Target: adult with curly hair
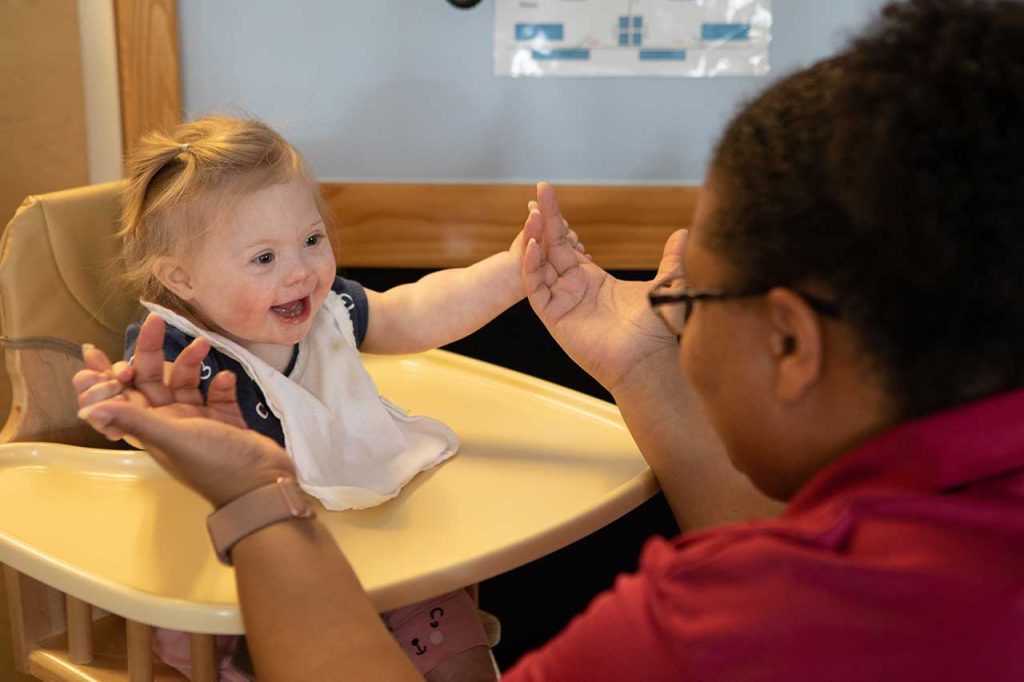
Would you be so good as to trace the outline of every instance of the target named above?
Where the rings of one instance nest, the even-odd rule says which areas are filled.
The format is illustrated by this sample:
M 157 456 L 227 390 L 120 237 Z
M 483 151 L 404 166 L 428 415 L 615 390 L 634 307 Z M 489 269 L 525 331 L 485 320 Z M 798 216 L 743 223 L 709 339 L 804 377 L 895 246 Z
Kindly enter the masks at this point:
M 622 577 L 548 645 L 521 660 L 505 680 L 864 680 L 1018 680 L 1024 674 L 1024 206 L 1024 4 L 1009 1 L 911 0 L 888 6 L 877 24 L 842 54 L 783 79 L 743 108 L 718 142 L 692 229 L 669 240 L 657 286 L 618 281 L 571 250 L 551 187 L 539 186 L 539 210 L 529 219 L 546 223 L 543 243 L 529 246 L 523 274 L 534 310 L 569 354 L 609 389 L 684 525 L 702 488 L 702 462 L 724 453 L 761 491 L 788 504 L 781 516 L 649 543 L 636 574 Z M 314 519 L 275 523 L 237 542 L 233 550 L 245 621 L 261 679 L 412 679 L 414 674 L 384 630 L 341 553 Z M 193 404 L 194 368 L 180 366 L 170 377 L 177 404 L 158 373 L 137 385 L 139 403 L 99 403 L 85 416 L 98 427 L 113 425 L 140 438 L 194 487 L 219 506 L 291 470 L 284 452 L 257 436 L 207 418 L 233 411 L 229 376 L 209 406 Z M 150 323 L 139 343 L 159 348 L 160 323 Z M 339 644 L 333 648 L 307 644 L 323 637 Z

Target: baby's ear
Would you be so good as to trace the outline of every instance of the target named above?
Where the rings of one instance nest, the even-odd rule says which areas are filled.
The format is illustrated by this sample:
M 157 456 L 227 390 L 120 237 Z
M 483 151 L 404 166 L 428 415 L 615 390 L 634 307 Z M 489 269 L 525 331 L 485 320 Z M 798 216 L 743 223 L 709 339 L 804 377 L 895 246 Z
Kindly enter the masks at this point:
M 194 293 L 189 272 L 178 259 L 170 257 L 159 257 L 154 264 L 152 271 L 154 276 L 170 291 L 180 299 L 186 301 L 190 300 L 194 297 Z

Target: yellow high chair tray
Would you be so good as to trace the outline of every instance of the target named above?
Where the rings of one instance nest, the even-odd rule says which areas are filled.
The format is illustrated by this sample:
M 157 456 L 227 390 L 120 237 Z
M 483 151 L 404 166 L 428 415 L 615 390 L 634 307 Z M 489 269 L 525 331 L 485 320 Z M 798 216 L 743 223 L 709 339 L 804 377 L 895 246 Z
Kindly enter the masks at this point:
M 655 494 L 657 485 L 613 405 L 537 379 L 441 350 L 413 356 L 364 356 L 364 360 L 383 395 L 410 412 L 438 418 L 453 428 L 462 442 L 457 456 L 433 470 L 419 475 L 395 499 L 367 511 L 319 512 L 379 609 L 388 610 L 486 579 L 556 550 L 605 525 Z M 13 443 L 0 448 L 0 563 L 86 602 L 141 623 L 199 633 L 243 633 L 232 569 L 218 563 L 205 532 L 206 502 L 169 477 L 143 452 L 103 450 L 44 443 Z

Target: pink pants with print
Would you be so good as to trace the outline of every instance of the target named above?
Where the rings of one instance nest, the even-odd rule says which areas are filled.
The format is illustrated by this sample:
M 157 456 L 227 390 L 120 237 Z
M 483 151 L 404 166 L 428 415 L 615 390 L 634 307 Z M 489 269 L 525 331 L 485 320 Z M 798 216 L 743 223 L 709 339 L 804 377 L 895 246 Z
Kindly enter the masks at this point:
M 382 614 L 382 618 L 400 646 L 421 673 L 425 674 L 446 661 L 471 648 L 488 644 L 473 601 L 465 590 L 458 590 L 444 595 Z M 188 633 L 167 629 L 156 629 L 154 635 L 154 650 L 163 661 L 191 679 L 191 665 Z M 252 679 L 252 673 L 234 667 L 232 661 L 240 636 L 216 636 L 216 651 L 220 682 L 247 682 Z

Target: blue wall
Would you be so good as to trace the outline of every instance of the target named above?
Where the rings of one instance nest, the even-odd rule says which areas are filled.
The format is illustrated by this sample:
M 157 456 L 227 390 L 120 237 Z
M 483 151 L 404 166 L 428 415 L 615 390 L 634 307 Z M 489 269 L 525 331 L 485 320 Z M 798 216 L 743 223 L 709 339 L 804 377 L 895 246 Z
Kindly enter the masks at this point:
M 485 0 L 474 10 L 458 11 L 442 0 L 305 0 L 285 3 L 274 0 L 182 0 L 179 4 L 185 110 L 190 117 L 217 111 L 246 112 L 271 122 L 304 153 L 320 180 L 503 182 L 667 183 L 700 182 L 713 140 L 738 103 L 775 77 L 830 54 L 868 21 L 884 0 L 775 0 L 770 78 L 599 78 L 515 79 L 493 77 L 493 0 Z

